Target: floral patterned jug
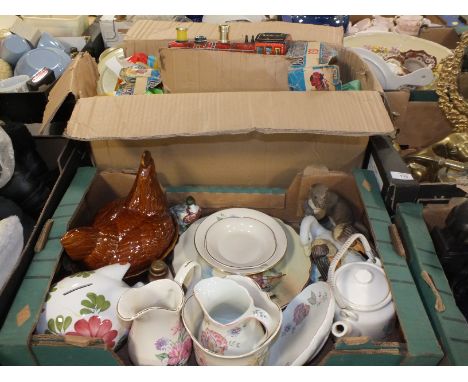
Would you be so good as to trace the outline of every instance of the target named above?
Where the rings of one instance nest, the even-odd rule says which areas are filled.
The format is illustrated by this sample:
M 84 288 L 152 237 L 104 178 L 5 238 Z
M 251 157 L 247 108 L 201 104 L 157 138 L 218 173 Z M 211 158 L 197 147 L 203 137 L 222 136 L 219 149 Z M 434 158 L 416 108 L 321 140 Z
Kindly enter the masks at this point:
M 188 278 L 196 273 L 200 274 L 200 267 L 198 263 L 188 260 L 180 269 L 174 279 L 162 279 L 154 281 L 142 287 L 129 290 L 122 295 L 117 305 L 117 312 L 120 319 L 124 321 L 131 321 L 132 324 L 128 338 L 128 350 L 131 361 L 136 365 L 148 365 L 166 366 L 185 365 L 190 357 L 192 349 L 192 341 L 185 328 L 180 316 L 182 307 L 184 303 L 184 293 L 182 286 Z

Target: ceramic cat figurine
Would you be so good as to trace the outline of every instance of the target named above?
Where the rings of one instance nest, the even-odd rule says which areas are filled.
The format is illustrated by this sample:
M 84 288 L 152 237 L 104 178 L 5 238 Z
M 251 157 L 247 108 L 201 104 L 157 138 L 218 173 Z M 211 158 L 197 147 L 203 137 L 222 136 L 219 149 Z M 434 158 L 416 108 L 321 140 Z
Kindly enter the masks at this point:
M 72 260 L 80 261 L 89 269 L 96 269 L 109 264 L 130 262 L 131 266 L 126 277 L 134 276 L 146 270 L 153 260 L 165 258 L 177 234 L 177 227 L 169 210 L 166 197 L 157 179 L 154 162 L 149 152 L 145 151 L 142 157 L 139 169 L 133 187 L 126 198 L 113 201 L 99 211 L 91 227 L 81 227 L 67 232 L 61 239 L 61 243 Z

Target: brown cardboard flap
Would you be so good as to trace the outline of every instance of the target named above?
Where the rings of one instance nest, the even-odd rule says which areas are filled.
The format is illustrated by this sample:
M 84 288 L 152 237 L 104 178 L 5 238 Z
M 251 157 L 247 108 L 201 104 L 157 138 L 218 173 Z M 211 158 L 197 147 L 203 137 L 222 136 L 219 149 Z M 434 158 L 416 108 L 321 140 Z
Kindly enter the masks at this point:
M 219 37 L 218 24 L 202 23 L 184 23 L 169 21 L 139 20 L 130 28 L 124 39 L 124 44 L 127 55 L 142 51 L 148 54 L 158 54 L 159 48 L 167 47 L 167 42 L 175 40 L 176 34 L 176 27 L 183 26 L 188 28 L 188 38 L 193 40 L 196 35 L 203 35 L 209 40 L 217 40 Z M 334 27 L 280 22 L 265 22 L 249 23 L 242 22 L 238 23 L 230 23 L 229 38 L 232 41 L 243 41 L 246 34 L 250 36 L 265 32 L 289 33 L 293 40 L 314 41 L 319 41 L 333 44 L 342 45 L 343 37 L 343 29 Z
M 161 76 L 166 90 L 171 93 L 246 91 L 288 91 L 288 75 L 289 61 L 282 56 L 275 56 L 241 53 L 243 52 L 226 52 L 202 50 L 164 48 L 160 50 L 160 56 Z
M 96 86 L 99 76 L 94 59 L 86 52 L 78 55 L 72 62 L 58 80 L 50 92 L 48 98 L 48 102 L 45 109 L 41 129 L 42 134 L 49 122 L 50 123 L 70 92 L 77 98 L 96 96 Z
M 68 124 L 65 135 L 70 138 L 84 140 L 161 138 L 183 136 L 205 136 L 227 134 L 245 134 L 250 132 L 271 133 L 311 133 L 331 135 L 362 136 L 393 133 L 393 126 L 378 92 L 367 91 L 353 92 L 282 92 L 193 93 L 180 94 L 123 96 L 119 97 L 101 97 L 83 98 L 78 101 Z
M 242 52 L 226 52 L 191 49 L 180 49 L 162 48 L 160 52 L 161 75 L 165 88 L 172 93 L 255 91 L 284 91 L 289 90 L 288 79 L 289 60 L 284 56 L 274 56 L 240 53 Z M 340 68 L 340 75 L 343 83 L 355 80 L 360 80 L 362 89 L 383 92 L 382 87 L 361 57 L 351 50 L 335 46 L 338 51 L 337 62 Z

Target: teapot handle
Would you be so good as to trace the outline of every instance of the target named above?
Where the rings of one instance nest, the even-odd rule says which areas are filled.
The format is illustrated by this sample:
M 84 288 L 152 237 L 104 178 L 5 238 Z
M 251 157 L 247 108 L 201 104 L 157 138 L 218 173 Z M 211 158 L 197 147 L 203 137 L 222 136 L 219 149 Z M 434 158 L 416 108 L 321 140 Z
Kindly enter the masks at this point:
M 335 256 L 331 262 L 329 267 L 327 281 L 331 287 L 335 298 L 336 302 L 340 308 L 346 308 L 347 306 L 342 297 L 336 285 L 335 280 L 335 273 L 337 265 L 342 258 L 347 252 L 350 247 L 355 241 L 359 239 L 363 245 L 366 254 L 371 262 L 377 263 L 377 260 L 373 254 L 372 250 L 369 243 L 367 239 L 363 234 L 358 233 L 352 235 L 343 245 Z
M 181 266 L 177 272 L 174 279 L 181 287 L 186 287 L 187 291 L 191 290 L 193 285 L 201 279 L 201 268 L 199 263 L 195 261 L 185 261 Z

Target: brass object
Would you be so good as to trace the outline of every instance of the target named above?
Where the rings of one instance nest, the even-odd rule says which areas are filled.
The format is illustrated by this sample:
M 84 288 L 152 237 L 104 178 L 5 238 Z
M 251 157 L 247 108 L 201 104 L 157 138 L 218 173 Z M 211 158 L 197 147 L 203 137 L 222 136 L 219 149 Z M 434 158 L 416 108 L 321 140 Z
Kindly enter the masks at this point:
M 443 59 L 441 63 L 441 71 L 437 83 L 436 92 L 439 97 L 439 106 L 447 118 L 453 126 L 455 132 L 468 132 L 468 101 L 464 98 L 459 89 L 458 78 L 460 74 L 465 49 L 468 45 L 468 31 L 461 36 L 461 39 L 453 54 Z
M 418 181 L 437 182 L 456 182 L 457 178 L 467 177 L 468 173 L 468 133 L 452 133 L 440 141 L 415 153 L 411 153 L 404 158 L 412 172 L 413 177 Z
M 166 278 L 169 272 L 169 269 L 167 265 L 164 261 L 160 260 L 154 260 L 151 264 L 148 276 L 148 279 L 150 282 L 156 280 Z
M 219 25 L 219 30 L 220 36 L 219 41 L 222 43 L 229 43 L 229 25 Z

